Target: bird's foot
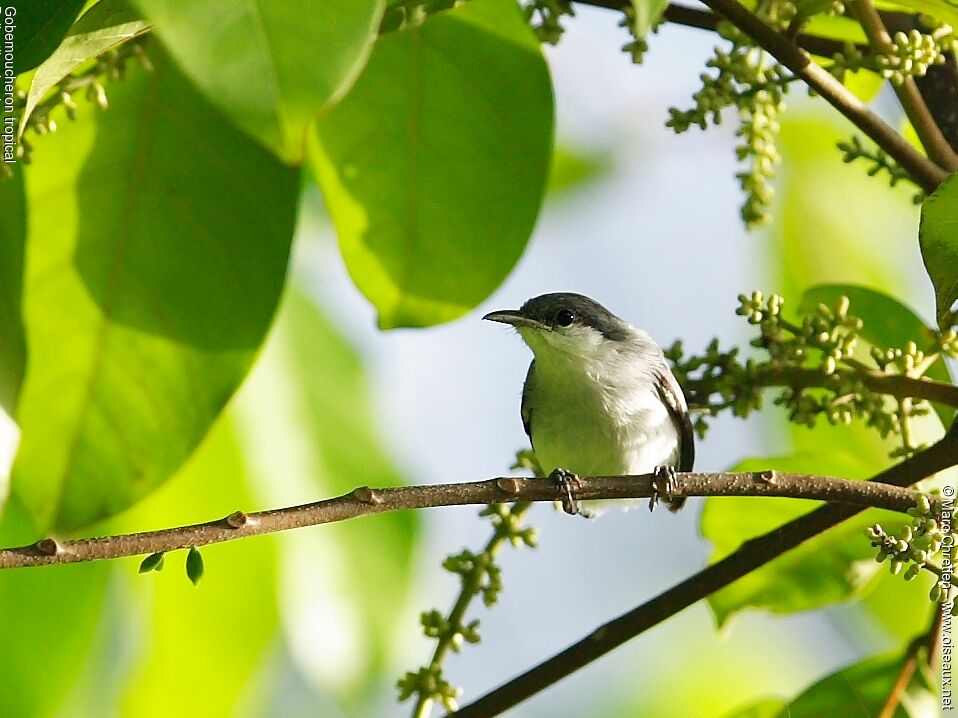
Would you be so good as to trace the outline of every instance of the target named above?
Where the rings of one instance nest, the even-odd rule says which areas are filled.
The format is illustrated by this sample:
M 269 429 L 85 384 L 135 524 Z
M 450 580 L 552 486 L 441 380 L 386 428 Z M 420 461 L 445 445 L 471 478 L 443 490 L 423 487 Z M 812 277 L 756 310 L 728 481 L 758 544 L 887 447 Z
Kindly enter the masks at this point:
M 674 499 L 674 494 L 676 487 L 676 471 L 674 467 L 669 465 L 664 465 L 655 467 L 649 506 L 650 511 L 653 511 L 659 500 L 663 497 L 671 504 Z
M 578 514 L 583 515 L 587 515 L 581 512 L 574 492 L 581 487 L 579 477 L 574 473 L 561 468 L 556 468 L 550 473 L 549 478 L 555 485 L 564 511 L 569 514 L 574 515 Z

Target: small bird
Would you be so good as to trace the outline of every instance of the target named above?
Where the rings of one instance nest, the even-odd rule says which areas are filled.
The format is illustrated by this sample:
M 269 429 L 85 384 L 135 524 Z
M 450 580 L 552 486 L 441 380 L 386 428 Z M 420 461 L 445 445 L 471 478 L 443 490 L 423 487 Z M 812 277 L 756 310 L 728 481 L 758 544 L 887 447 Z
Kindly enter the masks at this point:
M 637 329 L 588 297 L 573 293 L 550 293 L 527 300 L 520 309 L 490 312 L 483 319 L 513 325 L 534 355 L 522 390 L 521 419 L 540 467 L 561 485 L 569 498 L 562 503 L 569 513 L 578 512 L 569 483 L 574 477 L 655 473 L 658 478 L 664 477 L 668 497 L 676 471 L 691 471 L 694 458 L 694 434 L 685 398 L 661 350 L 646 332 Z M 684 502 L 684 498 L 669 499 L 669 508 L 675 512 Z

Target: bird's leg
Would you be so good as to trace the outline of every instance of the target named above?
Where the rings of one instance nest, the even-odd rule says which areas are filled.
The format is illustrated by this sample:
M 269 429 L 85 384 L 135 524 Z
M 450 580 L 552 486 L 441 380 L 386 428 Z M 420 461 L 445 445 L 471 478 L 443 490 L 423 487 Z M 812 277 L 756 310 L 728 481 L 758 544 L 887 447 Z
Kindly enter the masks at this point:
M 578 476 L 574 473 L 561 468 L 556 468 L 550 473 L 549 478 L 555 485 L 564 511 L 569 514 L 574 515 L 581 513 L 576 499 L 574 493 L 581 485 Z
M 650 497 L 649 506 L 650 511 L 654 510 L 657 503 L 663 495 L 670 503 L 674 498 L 676 471 L 674 467 L 669 465 L 663 465 L 655 467 L 652 488 L 652 493 Z

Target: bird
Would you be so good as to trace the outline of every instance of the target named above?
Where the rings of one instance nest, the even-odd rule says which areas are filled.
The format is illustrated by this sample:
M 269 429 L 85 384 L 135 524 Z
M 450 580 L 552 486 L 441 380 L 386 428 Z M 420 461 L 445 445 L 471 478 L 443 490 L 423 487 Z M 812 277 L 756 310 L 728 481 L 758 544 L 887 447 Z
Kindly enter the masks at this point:
M 663 478 L 669 509 L 677 512 L 685 498 L 671 496 L 676 471 L 691 472 L 694 461 L 694 433 L 685 397 L 662 350 L 647 333 L 623 320 L 589 297 L 570 292 L 542 294 L 526 301 L 518 310 L 501 310 L 488 313 L 482 319 L 513 326 L 534 354 L 522 390 L 521 418 L 539 467 L 563 488 L 568 498 L 562 502 L 568 513 L 593 514 L 577 507 L 570 484 L 580 476 L 599 476 L 655 473 L 656 479 Z M 658 496 L 651 497 L 650 508 L 654 508 Z

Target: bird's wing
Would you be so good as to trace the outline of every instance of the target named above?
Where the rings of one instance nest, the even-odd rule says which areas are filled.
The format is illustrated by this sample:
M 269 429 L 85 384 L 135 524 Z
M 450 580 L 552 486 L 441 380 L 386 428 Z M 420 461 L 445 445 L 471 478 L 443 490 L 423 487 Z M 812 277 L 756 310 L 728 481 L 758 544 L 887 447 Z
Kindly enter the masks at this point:
M 533 360 L 529 367 L 523 387 L 521 406 L 521 416 L 524 430 L 532 443 L 531 423 L 532 413 L 529 403 L 531 389 L 531 385 L 534 380 L 534 375 L 535 361 Z
M 694 432 L 686 401 L 682 390 L 674 376 L 666 365 L 656 370 L 658 391 L 662 400 L 668 408 L 673 421 L 678 429 L 680 446 L 680 456 L 678 470 L 684 472 L 691 471 L 694 463 Z

